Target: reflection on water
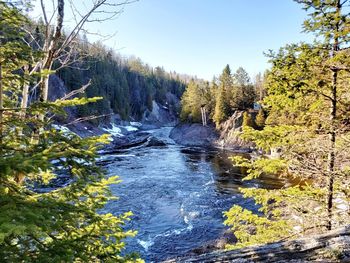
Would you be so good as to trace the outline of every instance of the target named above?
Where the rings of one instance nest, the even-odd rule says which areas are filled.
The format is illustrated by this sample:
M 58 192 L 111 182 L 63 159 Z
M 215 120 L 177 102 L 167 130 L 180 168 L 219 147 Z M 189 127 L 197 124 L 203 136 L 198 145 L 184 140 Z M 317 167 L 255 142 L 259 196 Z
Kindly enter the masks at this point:
M 221 151 L 206 150 L 182 147 L 174 144 L 168 137 L 171 128 L 163 128 L 152 132 L 154 136 L 168 141 L 169 146 L 159 148 L 155 147 L 132 149 L 122 155 L 107 156 L 108 162 L 104 163 L 110 175 L 119 175 L 122 180 L 122 184 L 111 186 L 112 191 L 120 200 L 111 201 L 105 208 L 106 211 L 117 214 L 126 211 L 132 211 L 134 215 L 128 227 L 139 231 L 137 237 L 132 239 L 128 240 L 128 251 L 139 251 L 142 257 L 148 261 L 158 262 L 160 260 L 185 254 L 189 251 L 219 237 L 226 228 L 222 223 L 224 220 L 222 212 L 229 209 L 233 204 L 238 204 L 248 208 L 254 208 L 254 203 L 250 200 L 243 199 L 237 188 L 242 187 L 259 187 L 270 188 L 279 187 L 284 183 L 276 178 L 265 178 L 253 181 L 242 181 L 243 176 L 240 168 L 234 167 L 228 158 L 232 153 Z

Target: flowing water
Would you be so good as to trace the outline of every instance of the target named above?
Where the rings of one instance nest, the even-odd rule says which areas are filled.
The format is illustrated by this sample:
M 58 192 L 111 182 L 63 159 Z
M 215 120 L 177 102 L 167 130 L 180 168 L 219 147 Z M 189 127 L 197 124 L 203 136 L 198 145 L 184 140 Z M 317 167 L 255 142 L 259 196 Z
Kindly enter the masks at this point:
M 244 199 L 239 192 L 238 187 L 259 187 L 270 188 L 279 187 L 284 183 L 275 178 L 266 178 L 254 181 L 242 181 L 243 175 L 240 169 L 233 166 L 228 157 L 234 154 L 217 150 L 196 149 L 177 145 L 168 137 L 171 128 L 164 128 L 152 131 L 154 136 L 168 142 L 167 147 L 141 147 L 132 149 L 116 155 L 107 156 L 108 160 L 104 165 L 110 175 L 119 175 L 122 182 L 111 187 L 112 193 L 120 198 L 110 202 L 104 210 L 115 214 L 131 210 L 134 214 L 131 222 L 127 227 L 138 231 L 137 237 L 127 240 L 127 251 L 138 251 L 147 262 L 158 262 L 165 259 L 184 255 L 188 252 L 220 237 L 227 228 L 223 224 L 224 219 L 223 212 L 229 209 L 232 205 L 237 204 L 247 208 L 254 208 L 254 203 L 250 200 Z

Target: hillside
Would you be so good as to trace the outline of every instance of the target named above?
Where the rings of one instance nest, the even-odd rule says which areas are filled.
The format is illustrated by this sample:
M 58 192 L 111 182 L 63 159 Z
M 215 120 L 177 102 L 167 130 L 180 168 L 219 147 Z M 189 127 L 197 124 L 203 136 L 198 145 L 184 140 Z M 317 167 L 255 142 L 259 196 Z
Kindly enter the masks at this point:
M 77 108 L 77 117 L 106 115 L 106 118 L 99 118 L 93 121 L 98 123 L 107 119 L 112 114 L 118 114 L 121 120 L 127 120 L 146 121 L 151 114 L 154 107 L 160 107 L 169 111 L 169 115 L 176 116 L 179 110 L 179 101 L 186 86 L 186 80 L 176 73 L 172 73 L 165 72 L 163 68 L 159 67 L 153 68 L 136 58 L 125 58 L 100 44 L 82 44 L 78 60 L 72 64 L 72 66 L 59 69 L 56 74 L 63 82 L 68 92 L 78 89 L 82 86 L 91 81 L 91 85 L 86 90 L 84 96 L 91 97 L 104 97 L 96 103 L 81 106 Z

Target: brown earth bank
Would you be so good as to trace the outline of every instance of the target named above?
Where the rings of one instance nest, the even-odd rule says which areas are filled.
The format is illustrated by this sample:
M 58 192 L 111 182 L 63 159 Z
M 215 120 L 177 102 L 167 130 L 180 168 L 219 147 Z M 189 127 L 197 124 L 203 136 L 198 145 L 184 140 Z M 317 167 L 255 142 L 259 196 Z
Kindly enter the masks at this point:
M 217 262 L 248 263 L 253 262 L 287 262 L 292 263 L 315 262 L 350 262 L 350 225 L 346 227 L 330 231 L 324 234 L 312 236 L 284 242 L 278 242 L 260 246 L 254 246 L 230 251 L 220 250 L 199 255 L 192 255 L 168 260 L 163 262 L 171 263 L 176 262 L 202 262 L 200 263 Z

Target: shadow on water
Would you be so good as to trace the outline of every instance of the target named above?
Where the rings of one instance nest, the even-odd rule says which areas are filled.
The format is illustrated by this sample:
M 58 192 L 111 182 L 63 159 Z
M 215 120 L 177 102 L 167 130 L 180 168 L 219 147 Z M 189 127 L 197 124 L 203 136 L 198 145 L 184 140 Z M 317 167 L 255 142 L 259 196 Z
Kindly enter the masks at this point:
M 122 180 L 121 184 L 111 186 L 111 190 L 119 199 L 108 203 L 104 210 L 116 214 L 127 211 L 131 211 L 135 214 L 127 227 L 138 231 L 138 236 L 127 241 L 128 245 L 127 251 L 138 251 L 147 262 L 157 262 L 163 259 L 183 255 L 209 241 L 214 240 L 221 236 L 225 229 L 223 216 L 222 212 L 228 210 L 232 205 L 237 204 L 254 210 L 255 206 L 252 200 L 243 199 L 238 187 L 255 187 L 272 188 L 279 187 L 284 183 L 276 178 L 264 178 L 253 181 L 242 181 L 243 175 L 241 169 L 233 166 L 228 158 L 233 153 L 216 150 L 210 150 L 182 147 L 174 144 L 168 137 L 171 128 L 163 128 L 152 132 L 154 136 L 169 142 L 167 147 L 153 147 L 132 149 L 119 155 L 107 156 L 108 162 L 102 163 L 110 175 L 119 175 Z

